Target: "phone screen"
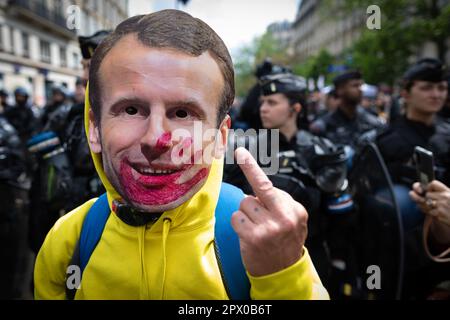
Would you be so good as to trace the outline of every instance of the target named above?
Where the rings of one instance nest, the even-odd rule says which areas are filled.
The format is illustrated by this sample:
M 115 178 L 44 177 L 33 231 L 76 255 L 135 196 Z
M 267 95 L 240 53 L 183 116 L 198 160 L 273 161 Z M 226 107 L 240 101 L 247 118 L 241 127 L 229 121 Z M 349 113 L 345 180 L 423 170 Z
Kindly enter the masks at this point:
M 425 190 L 427 185 L 433 180 L 435 179 L 434 170 L 434 162 L 433 153 L 430 151 L 421 147 L 417 146 L 414 152 L 414 158 L 416 166 L 417 174 L 417 178 L 420 183 L 423 190 Z

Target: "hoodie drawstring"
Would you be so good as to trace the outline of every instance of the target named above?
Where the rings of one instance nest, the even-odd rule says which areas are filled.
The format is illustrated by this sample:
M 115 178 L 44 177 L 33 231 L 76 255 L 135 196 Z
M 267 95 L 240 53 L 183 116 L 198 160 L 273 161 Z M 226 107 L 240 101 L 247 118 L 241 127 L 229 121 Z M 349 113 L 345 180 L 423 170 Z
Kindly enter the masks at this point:
M 146 227 L 145 225 L 141 227 L 140 228 L 138 235 L 139 250 L 140 258 L 141 276 L 140 295 L 140 299 L 146 299 L 149 297 L 148 282 L 148 278 L 145 266 L 145 235 Z
M 161 300 L 164 298 L 164 289 L 166 273 L 166 242 L 168 234 L 170 229 L 171 223 L 171 219 L 166 217 L 163 221 L 162 242 L 162 253 L 163 257 L 162 276 L 162 280 L 159 294 L 158 299 Z
M 163 221 L 162 240 L 162 272 L 160 277 L 161 281 L 159 286 L 156 286 L 158 292 L 154 292 L 151 295 L 149 289 L 148 277 L 145 265 L 146 265 L 145 254 L 145 238 L 146 226 L 142 226 L 138 235 L 139 248 L 140 256 L 141 276 L 140 295 L 140 299 L 145 299 L 152 298 L 162 300 L 164 297 L 164 289 L 166 273 L 166 242 L 170 229 L 171 223 L 171 219 L 166 217 Z

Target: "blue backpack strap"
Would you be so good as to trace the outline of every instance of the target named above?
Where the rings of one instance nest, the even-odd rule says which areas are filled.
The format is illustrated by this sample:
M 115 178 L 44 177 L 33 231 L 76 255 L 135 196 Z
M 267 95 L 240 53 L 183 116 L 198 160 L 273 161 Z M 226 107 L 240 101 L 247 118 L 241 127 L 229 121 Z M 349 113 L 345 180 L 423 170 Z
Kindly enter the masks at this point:
M 231 217 L 233 213 L 239 209 L 240 202 L 244 197 L 242 190 L 227 183 L 222 183 L 219 197 L 215 213 L 215 248 L 219 266 L 227 293 L 230 299 L 237 300 L 250 300 L 250 283 L 245 270 L 241 257 L 239 239 L 231 224 Z
M 70 265 L 77 265 L 80 269 L 80 283 L 85 268 L 102 235 L 105 226 L 110 214 L 110 210 L 106 192 L 95 201 L 95 202 L 89 210 L 85 217 L 81 231 L 80 237 L 71 260 Z M 70 289 L 66 288 L 66 294 L 68 299 L 73 300 L 77 289 Z
M 80 266 L 81 272 L 82 274 L 92 254 L 100 239 L 111 211 L 110 210 L 106 192 L 98 198 L 89 211 L 84 221 L 79 241 L 80 241 L 79 250 L 80 248 Z

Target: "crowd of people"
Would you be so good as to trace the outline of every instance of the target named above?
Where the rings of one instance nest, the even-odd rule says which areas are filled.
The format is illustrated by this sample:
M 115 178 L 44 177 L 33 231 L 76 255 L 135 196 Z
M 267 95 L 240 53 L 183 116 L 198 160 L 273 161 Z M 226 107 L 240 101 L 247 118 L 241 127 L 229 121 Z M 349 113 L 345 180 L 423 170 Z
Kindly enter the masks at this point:
M 0 237 L 4 245 L 1 254 L 3 276 L 0 281 L 0 299 L 22 299 L 25 291 L 34 290 L 37 299 L 147 299 L 174 299 L 180 298 L 221 299 L 239 296 L 233 290 L 237 281 L 246 282 L 250 288 L 245 296 L 254 299 L 450 299 L 450 263 L 449 258 L 450 236 L 450 72 L 440 60 L 429 58 L 420 59 L 405 70 L 398 88 L 368 86 L 358 70 L 348 70 L 336 76 L 326 90 L 308 91 L 307 81 L 284 66 L 265 60 L 255 71 L 255 84 L 241 104 L 234 103 L 234 77 L 229 53 L 220 38 L 203 22 L 177 10 L 167 10 L 148 15 L 133 17 L 120 24 L 114 32 L 100 31 L 90 37 L 79 37 L 85 74 L 77 83 L 75 93 L 69 94 L 63 86 L 53 86 L 49 104 L 42 108 L 31 105 L 31 93 L 20 87 L 14 91 L 15 105 L 8 105 L 8 92 L 1 90 L 0 137 L 0 187 L 5 200 L 2 207 Z M 168 157 L 175 149 L 182 156 L 194 143 L 189 138 L 177 142 L 172 132 L 178 128 L 189 129 L 194 121 L 201 121 L 206 128 L 215 127 L 224 138 L 216 141 L 229 154 L 247 159 L 247 164 L 215 161 L 208 165 L 175 166 Z M 381 265 L 382 286 L 374 290 L 366 286 L 368 261 L 388 261 L 384 256 L 397 255 L 378 243 L 366 244 L 364 232 L 369 229 L 375 233 L 401 241 L 404 258 L 396 275 L 383 277 L 383 268 L 390 269 L 393 265 Z M 361 185 L 365 156 L 370 147 L 380 168 L 379 174 L 392 199 L 387 209 L 380 205 L 379 189 L 366 194 Z M 420 184 L 413 155 L 417 145 L 433 152 L 435 179 L 426 185 Z M 232 280 L 228 279 L 224 250 L 218 239 L 220 228 L 231 231 L 240 240 L 234 250 L 241 255 L 231 263 Z M 99 232 L 87 257 L 82 238 L 92 212 L 100 217 L 101 205 L 106 209 L 103 224 L 93 225 Z M 251 150 L 252 145 L 262 148 L 278 160 L 277 172 L 266 176 L 261 169 L 267 164 L 255 153 L 255 161 L 238 146 Z M 73 262 L 82 268 L 82 288 L 67 288 L 66 267 Z M 223 198 L 236 205 L 222 227 L 218 216 Z M 255 129 L 256 135 L 227 134 L 230 129 Z M 390 215 L 368 226 L 368 216 Z M 416 222 L 406 227 L 407 216 L 416 213 Z M 389 226 L 396 213 L 399 217 L 397 229 Z M 366 206 L 369 197 L 378 204 Z M 278 149 L 271 150 L 274 137 Z M 407 191 L 408 197 L 402 197 L 401 189 Z M 367 173 L 367 184 L 374 183 Z M 383 284 L 400 283 L 397 287 Z M 34 282 L 30 276 L 34 266 Z
M 380 170 L 386 164 L 388 177 L 382 177 L 393 182 L 392 208 L 398 201 L 405 229 L 416 203 L 422 212 L 400 237 L 405 238 L 405 267 L 401 275 L 403 282 L 400 295 L 393 292 L 374 295 L 386 298 L 424 298 L 428 295 L 433 297 L 433 288 L 442 288 L 436 283 L 448 283 L 450 272 L 448 263 L 437 264 L 426 254 L 427 242 L 423 243 L 424 220 L 432 209 L 437 216 L 437 201 L 425 202 L 424 193 L 420 196 L 416 184 L 419 178 L 414 157 L 415 146 L 420 146 L 434 153 L 436 179 L 429 186 L 440 186 L 439 204 L 447 206 L 449 163 L 450 130 L 448 126 L 449 122 L 450 99 L 448 95 L 450 76 L 445 65 L 437 59 L 425 58 L 417 61 L 406 70 L 396 91 L 383 84 L 377 87 L 365 85 L 363 76 L 359 71 L 349 70 L 335 77 L 332 86 L 308 93 L 305 79 L 295 75 L 285 66 L 273 65 L 270 60 L 263 61 L 255 74 L 258 82 L 234 114 L 235 128 L 254 129 L 279 129 L 279 150 L 280 168 L 277 174 L 269 177 L 275 185 L 288 192 L 306 207 L 309 214 L 309 232 L 307 244 L 322 279 L 334 298 L 374 298 L 373 294 L 364 288 L 365 261 L 360 251 L 365 251 L 371 247 L 363 241 L 364 215 L 382 214 L 381 209 L 362 207 L 358 180 L 361 176 L 350 178 L 355 165 L 365 167 L 361 155 L 368 144 L 374 146 L 379 152 Z M 448 247 L 448 211 L 441 207 L 439 220 L 436 216 L 432 219 L 435 232 L 431 239 L 439 244 L 441 252 Z M 252 193 L 236 165 L 225 166 L 224 180 L 240 187 L 247 192 Z M 376 232 L 387 235 L 396 231 L 380 224 L 369 226 Z M 410 190 L 411 196 L 405 198 L 403 194 L 397 192 L 397 186 L 404 186 Z M 386 258 L 395 256 L 386 248 L 378 248 L 385 251 Z M 230 141 L 235 146 L 239 145 L 237 138 Z M 386 277 L 390 282 L 396 282 L 396 278 Z M 388 219 L 381 222 L 390 223 Z

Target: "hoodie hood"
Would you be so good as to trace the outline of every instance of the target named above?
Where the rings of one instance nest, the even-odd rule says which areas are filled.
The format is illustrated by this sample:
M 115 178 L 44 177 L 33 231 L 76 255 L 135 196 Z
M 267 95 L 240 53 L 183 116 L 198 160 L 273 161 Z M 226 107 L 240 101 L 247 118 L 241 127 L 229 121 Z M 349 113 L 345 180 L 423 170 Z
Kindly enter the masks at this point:
M 200 190 L 189 199 L 178 207 L 164 212 L 161 217 L 155 224 L 156 229 L 162 229 L 163 220 L 168 217 L 171 221 L 171 229 L 179 227 L 194 227 L 204 223 L 210 222 L 214 215 L 215 207 L 217 203 L 222 180 L 223 162 L 223 158 L 219 159 L 214 159 L 207 178 Z M 91 156 L 94 162 L 95 168 L 107 192 L 109 207 L 112 208 L 112 202 L 117 199 L 122 199 L 121 195 L 113 188 L 104 171 L 101 154 L 95 153 L 90 149 Z M 89 142 L 89 112 L 91 108 L 89 100 L 89 83 L 86 89 L 84 116 L 85 124 L 85 131 Z

